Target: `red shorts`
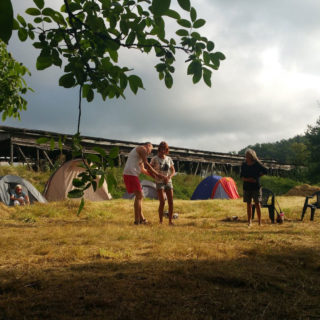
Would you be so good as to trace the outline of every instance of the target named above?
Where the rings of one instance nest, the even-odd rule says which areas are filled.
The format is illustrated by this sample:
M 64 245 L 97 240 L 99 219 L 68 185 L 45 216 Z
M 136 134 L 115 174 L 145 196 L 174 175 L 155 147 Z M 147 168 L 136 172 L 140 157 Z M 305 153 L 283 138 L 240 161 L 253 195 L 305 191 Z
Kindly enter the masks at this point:
M 127 175 L 123 175 L 124 182 L 126 186 L 126 188 L 128 193 L 133 193 L 136 191 L 142 191 L 142 189 L 139 178 L 137 176 Z

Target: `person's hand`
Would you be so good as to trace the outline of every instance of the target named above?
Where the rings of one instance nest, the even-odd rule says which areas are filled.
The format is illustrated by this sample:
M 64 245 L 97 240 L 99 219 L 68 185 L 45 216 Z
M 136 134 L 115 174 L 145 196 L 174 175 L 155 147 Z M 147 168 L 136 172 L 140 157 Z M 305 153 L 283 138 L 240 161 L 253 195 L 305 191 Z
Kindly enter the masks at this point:
M 252 178 L 247 178 L 247 181 L 251 183 L 255 183 L 256 181 L 256 179 Z
M 164 176 L 163 180 L 166 185 L 169 181 L 169 177 L 168 176 Z

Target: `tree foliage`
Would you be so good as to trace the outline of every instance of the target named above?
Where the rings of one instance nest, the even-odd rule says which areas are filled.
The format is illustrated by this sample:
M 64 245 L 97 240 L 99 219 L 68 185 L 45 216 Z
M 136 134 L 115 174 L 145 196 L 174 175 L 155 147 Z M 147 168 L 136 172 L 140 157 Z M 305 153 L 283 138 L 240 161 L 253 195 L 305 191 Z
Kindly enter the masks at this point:
M 25 110 L 27 106 L 27 102 L 22 95 L 26 94 L 28 90 L 33 90 L 28 87 L 23 77 L 25 75 L 30 73 L 26 67 L 23 64 L 16 61 L 7 50 L 5 43 L 0 40 L 0 113 L 2 113 L 2 119 L 3 121 L 8 117 L 20 118 L 20 111 Z
M 299 135 L 293 138 L 285 139 L 272 143 L 258 143 L 254 145 L 251 145 L 239 151 L 238 154 L 244 155 L 246 149 L 251 148 L 255 150 L 257 154 L 260 158 L 265 159 L 275 160 L 281 163 L 293 164 L 298 165 L 306 165 L 308 160 L 309 154 L 307 144 L 307 138 L 304 136 L 299 136 Z
M 142 79 L 137 75 L 133 74 L 133 69 L 129 66 L 119 66 L 119 56 L 124 52 L 120 49 L 135 49 L 143 53 L 152 53 L 159 59 L 155 67 L 159 75 L 159 79 L 164 81 L 167 88 L 172 88 L 176 50 L 183 50 L 187 56 L 188 66 L 187 73 L 192 76 L 193 82 L 197 83 L 202 79 L 210 87 L 212 71 L 219 69 L 220 61 L 226 58 L 221 52 L 213 52 L 214 43 L 198 33 L 198 29 L 205 25 L 205 20 L 197 17 L 197 12 L 191 5 L 189 0 L 178 0 L 179 7 L 185 12 L 186 17 L 181 17 L 179 13 L 171 8 L 171 0 L 101 0 L 97 1 L 87 0 L 64 0 L 59 11 L 45 6 L 45 0 L 34 0 L 35 7 L 29 8 L 25 12 L 33 19 L 32 23 L 27 22 L 24 17 L 18 15 L 14 25 L 22 42 L 29 38 L 33 41 L 34 47 L 40 50 L 36 65 L 38 70 L 43 70 L 52 66 L 63 67 L 64 73 L 59 80 L 59 85 L 66 88 L 82 86 L 82 96 L 90 102 L 94 99 L 95 93 L 99 93 L 103 99 L 124 97 L 125 89 L 130 88 L 135 94 L 144 87 Z M 176 38 L 166 37 L 166 23 L 170 19 L 177 23 Z
M 310 181 L 320 183 L 320 160 L 319 162 L 320 156 L 320 117 L 319 117 L 314 126 L 309 125 L 306 132 L 306 136 L 308 143 L 308 149 L 310 153 L 309 170 L 309 177 Z

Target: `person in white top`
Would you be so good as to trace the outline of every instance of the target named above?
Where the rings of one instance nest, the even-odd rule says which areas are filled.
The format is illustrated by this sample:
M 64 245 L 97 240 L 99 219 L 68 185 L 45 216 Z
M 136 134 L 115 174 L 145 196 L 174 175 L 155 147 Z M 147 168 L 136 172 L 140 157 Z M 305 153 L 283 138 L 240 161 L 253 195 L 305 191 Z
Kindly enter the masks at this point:
M 174 176 L 175 172 L 174 164 L 170 156 L 168 156 L 169 152 L 169 145 L 164 141 L 159 144 L 158 149 L 158 154 L 152 158 L 151 162 L 151 166 L 159 173 L 167 177 L 167 181 L 163 181 L 162 179 L 155 178 L 157 191 L 159 200 L 159 206 L 158 210 L 160 223 L 162 223 L 163 219 L 163 214 L 165 203 L 165 193 L 168 200 L 169 221 L 169 225 L 173 225 L 172 219 L 173 215 L 173 186 L 171 178 Z
M 163 181 L 163 182 L 167 182 L 168 178 L 154 170 L 152 166 L 148 163 L 147 157 L 152 151 L 153 147 L 151 143 L 147 142 L 141 146 L 135 147 L 129 154 L 124 168 L 123 177 L 128 193 L 135 193 L 134 210 L 134 224 L 147 224 L 148 222 L 145 218 L 142 212 L 142 201 L 143 197 L 142 188 L 138 177 L 140 173 L 148 175 Z

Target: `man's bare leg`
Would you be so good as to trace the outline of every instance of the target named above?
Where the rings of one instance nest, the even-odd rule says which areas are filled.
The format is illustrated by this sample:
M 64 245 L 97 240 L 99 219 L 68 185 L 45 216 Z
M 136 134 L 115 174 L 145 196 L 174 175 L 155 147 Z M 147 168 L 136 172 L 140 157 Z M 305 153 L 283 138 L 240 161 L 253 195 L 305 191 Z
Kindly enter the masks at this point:
M 142 191 L 135 191 L 134 194 L 135 194 L 134 207 L 134 218 L 135 224 L 140 224 L 140 222 L 144 220 L 144 217 L 142 213 L 142 202 L 143 196 Z

